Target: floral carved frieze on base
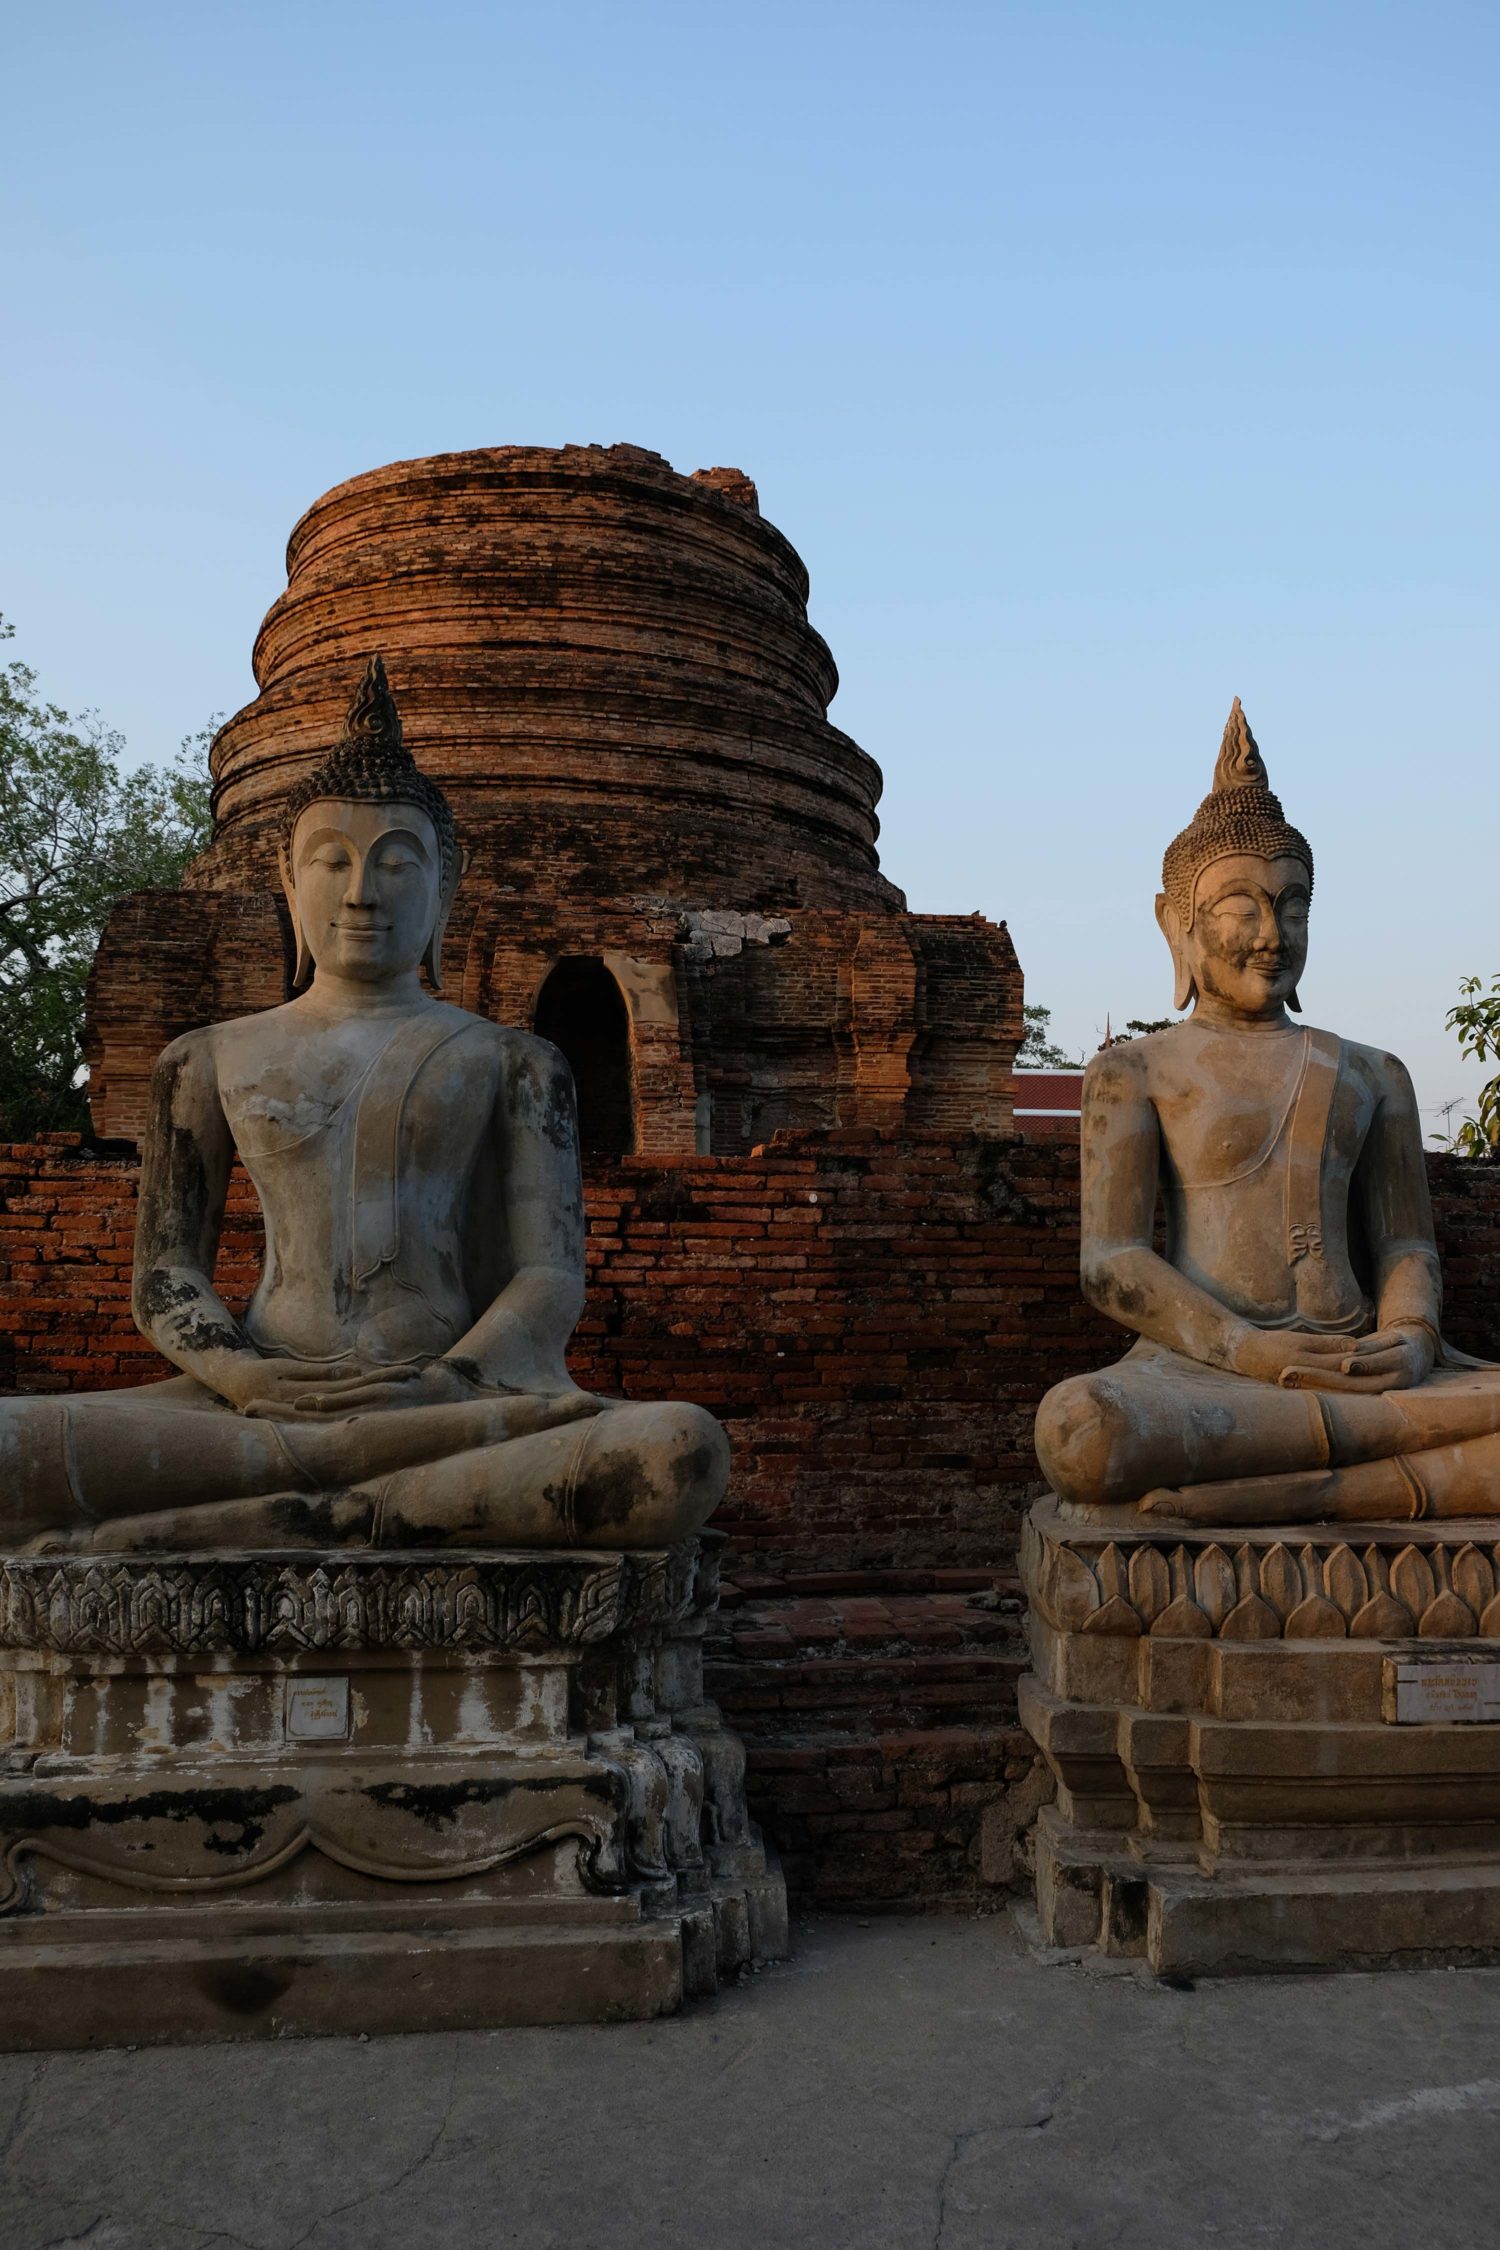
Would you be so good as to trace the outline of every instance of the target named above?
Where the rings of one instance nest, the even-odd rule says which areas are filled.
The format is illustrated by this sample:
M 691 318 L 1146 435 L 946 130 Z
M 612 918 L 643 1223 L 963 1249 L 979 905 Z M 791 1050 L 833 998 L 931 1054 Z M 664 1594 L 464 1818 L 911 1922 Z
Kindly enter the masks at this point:
M 1035 1606 L 1048 1625 L 1072 1633 L 1241 1641 L 1344 1638 L 1372 1640 L 1500 1637 L 1500 1541 L 1459 1537 L 1412 1541 L 1408 1527 L 1369 1525 L 1311 1539 L 1305 1534 L 1181 1538 L 1166 1531 L 1114 1537 L 1054 1520 L 1049 1524 L 1028 1523 L 1026 1576 Z
M 72 1655 L 280 1655 L 323 1650 L 507 1650 L 592 1644 L 625 1630 L 667 1625 L 694 1606 L 698 1556 L 692 1543 L 661 1552 L 357 1553 L 296 1555 L 0 1558 L 0 1647 Z

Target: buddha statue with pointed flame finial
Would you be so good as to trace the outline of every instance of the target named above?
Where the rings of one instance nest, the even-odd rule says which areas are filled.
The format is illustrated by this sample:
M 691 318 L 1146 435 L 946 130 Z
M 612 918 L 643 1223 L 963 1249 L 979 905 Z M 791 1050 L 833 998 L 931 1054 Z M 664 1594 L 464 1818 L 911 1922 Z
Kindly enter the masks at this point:
M 1441 1338 L 1441 1287 L 1418 1116 L 1409 1077 L 1396 1057 L 1293 1022 L 1307 950 L 1313 855 L 1269 786 L 1264 762 L 1236 698 L 1208 798 L 1166 852 L 1156 915 L 1173 957 L 1180 1024 L 1097 1054 L 1085 1077 L 1082 1122 L 1082 1280 L 1088 1299 L 1137 1338 L 1123 1361 L 1050 1390 L 1036 1418 L 1037 1454 L 1069 1513 L 1105 1521 L 1122 1509 L 1206 1524 L 1500 1515 L 1500 1370 L 1464 1358 Z M 1165 1249 L 1153 1247 L 1158 1201 L 1166 1213 Z
M 186 1034 L 160 1056 L 144 1148 L 134 1276 L 136 1322 L 179 1373 L 129 1392 L 0 1399 L 0 1543 L 54 1549 L 244 1549 L 316 1545 L 664 1546 L 697 1530 L 725 1491 L 729 1449 L 716 1421 L 696 1406 L 614 1403 L 580 1390 L 564 1358 L 584 1297 L 583 1212 L 573 1091 L 565 1059 L 548 1043 L 445 1004 L 422 987 L 439 988 L 442 934 L 463 864 L 447 802 L 409 754 L 378 656 L 354 696 L 343 739 L 288 798 L 282 866 L 297 946 L 294 998 L 281 1007 Z M 230 1314 L 212 1280 L 231 1162 L 237 1150 L 258 1191 L 265 1221 L 264 1272 L 244 1318 Z

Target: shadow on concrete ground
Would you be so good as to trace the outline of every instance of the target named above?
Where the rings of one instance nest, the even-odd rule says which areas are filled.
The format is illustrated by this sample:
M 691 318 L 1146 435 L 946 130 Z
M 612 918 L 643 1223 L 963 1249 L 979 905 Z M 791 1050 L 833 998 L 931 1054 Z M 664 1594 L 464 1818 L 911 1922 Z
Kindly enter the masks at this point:
M 795 1960 L 673 2020 L 648 2025 L 0 2058 L 0 2250 L 419 2250 L 522 2245 L 537 2250 L 1107 2250 L 1353 2245 L 1365 2250 L 1494 2242 L 1500 2165 L 1500 1970 L 1286 1978 L 1164 1989 L 1123 1968 L 1033 1959 L 1005 1919 L 804 1924 Z

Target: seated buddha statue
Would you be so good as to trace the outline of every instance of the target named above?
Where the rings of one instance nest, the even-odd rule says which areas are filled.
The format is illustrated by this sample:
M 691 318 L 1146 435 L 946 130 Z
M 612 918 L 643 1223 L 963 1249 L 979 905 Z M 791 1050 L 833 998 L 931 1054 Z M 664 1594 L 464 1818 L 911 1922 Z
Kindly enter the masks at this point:
M 1458 1354 L 1441 1337 L 1441 1284 L 1417 1109 L 1408 1074 L 1394 1055 L 1297 1024 L 1314 870 L 1309 843 L 1286 819 L 1237 698 L 1207 799 L 1166 851 L 1156 917 L 1173 955 L 1180 1024 L 1100 1051 L 1086 1071 L 1082 1105 L 1082 1284 L 1089 1301 L 1137 1338 L 1116 1365 L 1061 1382 L 1042 1399 L 1035 1430 L 1040 1462 L 1066 1510 L 1105 1520 L 1118 1508 L 1209 1524 L 1500 1515 L 1500 1371 Z
M 280 1007 L 185 1034 L 164 1051 L 155 1070 L 136 1230 L 133 1305 L 137 1325 L 179 1372 L 133 1390 L 0 1400 L 0 1544 L 62 1550 L 243 1549 L 305 1545 L 660 1546 L 693 1532 L 726 1489 L 729 1449 L 717 1421 L 694 1405 L 620 1403 L 587 1393 L 570 1379 L 564 1354 L 584 1300 L 584 1222 L 573 1086 L 566 1061 L 549 1043 L 446 1004 L 423 988 L 422 966 L 438 991 L 442 933 L 463 864 L 448 803 L 407 751 L 379 658 L 373 659 L 350 709 L 343 739 L 285 806 L 282 870 L 298 950 L 292 999 Z M 247 1312 L 235 1318 L 212 1281 L 231 1165 L 236 1150 L 258 1192 L 266 1228 L 263 1270 Z

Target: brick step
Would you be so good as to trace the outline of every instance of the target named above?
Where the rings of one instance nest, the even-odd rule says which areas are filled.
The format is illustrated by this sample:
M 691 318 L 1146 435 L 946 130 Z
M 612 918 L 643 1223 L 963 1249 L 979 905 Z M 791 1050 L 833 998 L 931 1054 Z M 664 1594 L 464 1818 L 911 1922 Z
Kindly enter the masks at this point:
M 793 1895 L 849 1911 L 964 1905 L 995 1896 L 1004 1879 L 1005 1848 L 984 1845 L 985 1819 L 1002 1822 L 1006 1793 L 1030 1771 L 1035 1751 L 1015 1718 L 1015 1686 L 1026 1665 L 1020 1601 L 1003 1573 L 886 1573 L 840 1574 L 747 1592 L 716 1621 L 706 1685 L 748 1745 L 751 1805 L 779 1847 Z
M 1006 1799 L 1035 1763 L 1034 1745 L 1017 1723 L 894 1728 L 860 1739 L 832 1732 L 809 1733 L 794 1741 L 749 1740 L 748 1790 L 752 1810 L 777 1843 L 792 1894 L 839 1911 L 869 1911 L 966 1906 L 997 1898 L 1011 1874 L 1006 1835 L 985 1844 L 985 1816 L 1004 1825 Z

